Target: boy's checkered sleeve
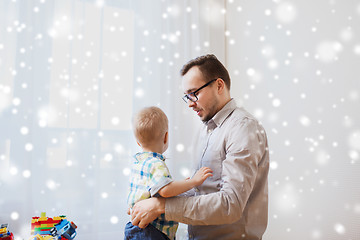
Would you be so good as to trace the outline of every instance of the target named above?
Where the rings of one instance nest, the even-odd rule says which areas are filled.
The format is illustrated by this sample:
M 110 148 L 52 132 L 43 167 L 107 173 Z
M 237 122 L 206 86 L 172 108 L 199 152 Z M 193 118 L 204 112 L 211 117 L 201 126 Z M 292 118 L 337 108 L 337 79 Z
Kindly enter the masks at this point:
M 157 194 L 159 190 L 173 181 L 168 169 L 165 164 L 166 163 L 162 162 L 159 161 L 154 164 L 151 169 L 151 179 L 149 187 L 150 189 L 150 193 L 152 197 Z

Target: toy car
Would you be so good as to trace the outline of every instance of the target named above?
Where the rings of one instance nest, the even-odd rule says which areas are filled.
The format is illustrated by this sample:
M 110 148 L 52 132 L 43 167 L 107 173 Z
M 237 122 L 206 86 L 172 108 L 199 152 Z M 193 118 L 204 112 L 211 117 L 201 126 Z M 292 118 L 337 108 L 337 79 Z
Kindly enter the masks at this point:
M 66 239 L 71 240 L 75 238 L 76 234 L 76 230 L 74 230 L 78 227 L 72 222 L 71 223 L 67 220 L 66 219 L 62 219 L 60 223 L 57 224 L 51 229 L 50 230 L 51 235 L 55 237 L 57 236 L 61 237 L 60 236 Z

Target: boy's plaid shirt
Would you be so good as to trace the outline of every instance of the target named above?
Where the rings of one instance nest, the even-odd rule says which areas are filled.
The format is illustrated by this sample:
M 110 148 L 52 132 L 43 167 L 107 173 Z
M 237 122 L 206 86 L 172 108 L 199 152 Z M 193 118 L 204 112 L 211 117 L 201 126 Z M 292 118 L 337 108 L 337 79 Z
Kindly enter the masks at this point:
M 152 152 L 143 152 L 137 153 L 134 157 L 134 161 L 132 164 L 131 176 L 130 181 L 130 188 L 127 202 L 131 209 L 137 201 L 149 198 L 156 195 L 161 188 L 172 182 L 172 178 L 166 165 L 164 156 L 160 154 Z M 174 239 L 178 225 L 178 223 L 173 221 L 166 221 L 164 213 L 162 215 L 151 223 L 154 226 L 165 234 L 171 239 Z

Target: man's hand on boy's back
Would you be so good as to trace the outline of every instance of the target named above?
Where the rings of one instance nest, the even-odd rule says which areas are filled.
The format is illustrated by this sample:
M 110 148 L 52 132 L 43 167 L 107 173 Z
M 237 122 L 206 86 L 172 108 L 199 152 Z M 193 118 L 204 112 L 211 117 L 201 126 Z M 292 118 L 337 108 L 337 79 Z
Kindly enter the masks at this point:
M 165 199 L 160 197 L 158 198 L 156 197 L 138 201 L 132 209 L 131 214 L 131 221 L 134 226 L 137 226 L 141 228 L 145 228 L 147 225 L 153 221 L 163 213 L 165 213 Z
M 190 180 L 191 181 L 194 183 L 194 186 L 200 186 L 208 177 L 213 176 L 212 173 L 213 172 L 210 168 L 206 167 L 203 167 L 199 169 Z

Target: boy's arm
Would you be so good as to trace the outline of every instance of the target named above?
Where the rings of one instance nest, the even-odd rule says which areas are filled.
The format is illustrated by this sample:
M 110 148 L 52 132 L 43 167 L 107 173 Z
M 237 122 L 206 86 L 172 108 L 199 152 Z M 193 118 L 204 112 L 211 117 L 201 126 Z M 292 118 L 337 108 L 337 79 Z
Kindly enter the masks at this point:
M 161 196 L 166 198 L 176 196 L 193 188 L 202 184 L 208 177 L 212 176 L 212 171 L 210 168 L 206 167 L 201 167 L 195 174 L 191 179 L 187 179 L 178 181 L 174 181 L 168 184 L 159 190 L 158 192 Z

